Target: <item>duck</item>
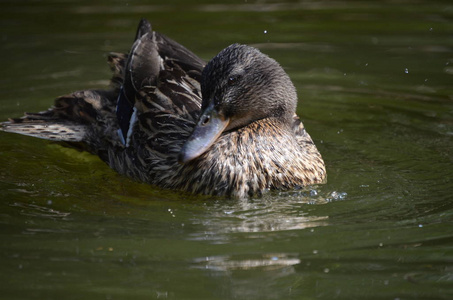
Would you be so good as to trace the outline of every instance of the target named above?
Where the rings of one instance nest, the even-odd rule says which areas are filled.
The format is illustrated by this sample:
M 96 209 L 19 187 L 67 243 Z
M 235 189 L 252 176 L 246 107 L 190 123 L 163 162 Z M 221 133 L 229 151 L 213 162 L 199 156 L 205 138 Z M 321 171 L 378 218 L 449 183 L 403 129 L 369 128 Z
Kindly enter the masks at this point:
M 2 131 L 45 139 L 84 149 L 98 156 L 117 172 L 130 178 L 162 188 L 182 191 L 187 193 L 238 198 L 258 197 L 269 191 L 295 189 L 326 182 L 326 168 L 321 155 L 296 112 L 298 100 L 296 90 L 291 80 L 279 63 L 254 47 L 240 44 L 233 44 L 222 50 L 207 63 L 179 43 L 153 30 L 148 20 L 142 19 L 139 24 L 131 50 L 127 53 L 109 53 L 108 62 L 113 74 L 108 88 L 77 91 L 57 98 L 48 110 L 36 113 L 26 113 L 22 118 L 13 118 L 0 124 Z

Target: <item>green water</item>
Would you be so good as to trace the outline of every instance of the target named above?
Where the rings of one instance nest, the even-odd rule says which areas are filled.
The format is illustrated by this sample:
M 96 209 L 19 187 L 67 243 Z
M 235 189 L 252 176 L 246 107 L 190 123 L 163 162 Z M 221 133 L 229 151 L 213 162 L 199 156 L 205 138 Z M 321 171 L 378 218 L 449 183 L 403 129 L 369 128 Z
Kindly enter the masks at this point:
M 108 51 L 128 51 L 140 17 L 150 18 L 155 29 L 175 39 L 207 60 L 227 45 L 236 42 L 255 45 L 281 63 L 294 81 L 300 97 L 298 112 L 325 159 L 328 171 L 328 183 L 298 191 L 270 194 L 263 198 L 243 201 L 184 195 L 134 182 L 115 173 L 96 157 L 41 140 L 0 132 L 0 291 L 2 299 L 399 299 L 453 299 L 453 4 L 449 1 L 231 1 L 222 3 L 211 1 L 62 1 L 0 1 L 0 120 L 22 115 L 23 111 L 39 111 L 48 108 L 56 96 L 80 89 L 106 87 L 110 73 L 105 62 Z

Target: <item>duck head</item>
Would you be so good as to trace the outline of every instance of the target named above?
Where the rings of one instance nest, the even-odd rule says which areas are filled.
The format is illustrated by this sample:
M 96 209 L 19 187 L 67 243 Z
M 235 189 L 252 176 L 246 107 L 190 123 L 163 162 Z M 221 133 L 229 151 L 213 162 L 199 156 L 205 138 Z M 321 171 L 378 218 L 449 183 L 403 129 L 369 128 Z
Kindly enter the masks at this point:
M 255 48 L 245 45 L 233 44 L 223 50 L 209 62 L 203 70 L 201 83 L 202 99 L 201 115 L 191 135 L 183 146 L 178 158 L 180 163 L 185 163 L 196 158 L 205 152 L 223 133 L 236 130 L 258 120 L 273 117 L 290 124 L 296 109 L 297 101 L 297 95 L 294 87 L 289 77 L 278 63 Z

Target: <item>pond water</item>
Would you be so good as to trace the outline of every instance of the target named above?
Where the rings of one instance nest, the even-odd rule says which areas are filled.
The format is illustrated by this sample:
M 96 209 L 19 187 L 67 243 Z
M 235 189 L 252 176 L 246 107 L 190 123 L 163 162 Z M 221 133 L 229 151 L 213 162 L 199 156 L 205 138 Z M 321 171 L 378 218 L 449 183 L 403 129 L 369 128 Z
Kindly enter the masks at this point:
M 245 201 L 187 195 L 134 182 L 115 173 L 96 157 L 41 140 L 0 132 L 0 288 L 3 299 L 401 299 L 453 299 L 453 4 L 449 1 L 228 1 L 97 1 L 11 1 L 0 2 L 0 120 L 20 116 L 25 112 L 48 109 L 55 97 L 79 89 L 105 87 L 111 74 L 105 62 L 108 51 L 128 51 L 141 16 L 150 19 L 155 29 L 173 38 L 207 60 L 229 44 L 236 42 L 254 45 L 281 63 L 297 87 L 300 101 L 298 112 L 325 159 L 329 176 L 326 184 Z

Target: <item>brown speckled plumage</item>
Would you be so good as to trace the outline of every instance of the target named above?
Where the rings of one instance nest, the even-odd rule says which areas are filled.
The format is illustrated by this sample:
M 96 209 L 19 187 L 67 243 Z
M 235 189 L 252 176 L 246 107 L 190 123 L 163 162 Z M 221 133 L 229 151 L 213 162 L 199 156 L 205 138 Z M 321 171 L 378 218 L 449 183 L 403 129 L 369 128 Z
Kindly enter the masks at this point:
M 110 90 L 85 90 L 58 98 L 52 108 L 45 112 L 29 114 L 20 119 L 13 119 L 2 124 L 2 130 L 58 141 L 82 143 L 90 151 L 97 154 L 115 170 L 137 180 L 167 188 L 203 194 L 232 196 L 241 198 L 259 195 L 268 190 L 282 190 L 324 182 L 326 175 L 324 163 L 319 152 L 296 114 L 297 96 L 289 77 L 275 61 L 254 48 L 242 45 L 232 45 L 223 50 L 205 66 L 203 61 L 181 45 L 152 30 L 148 22 L 141 20 L 134 45 L 128 55 L 116 53 L 110 55 L 109 60 L 113 73 Z

